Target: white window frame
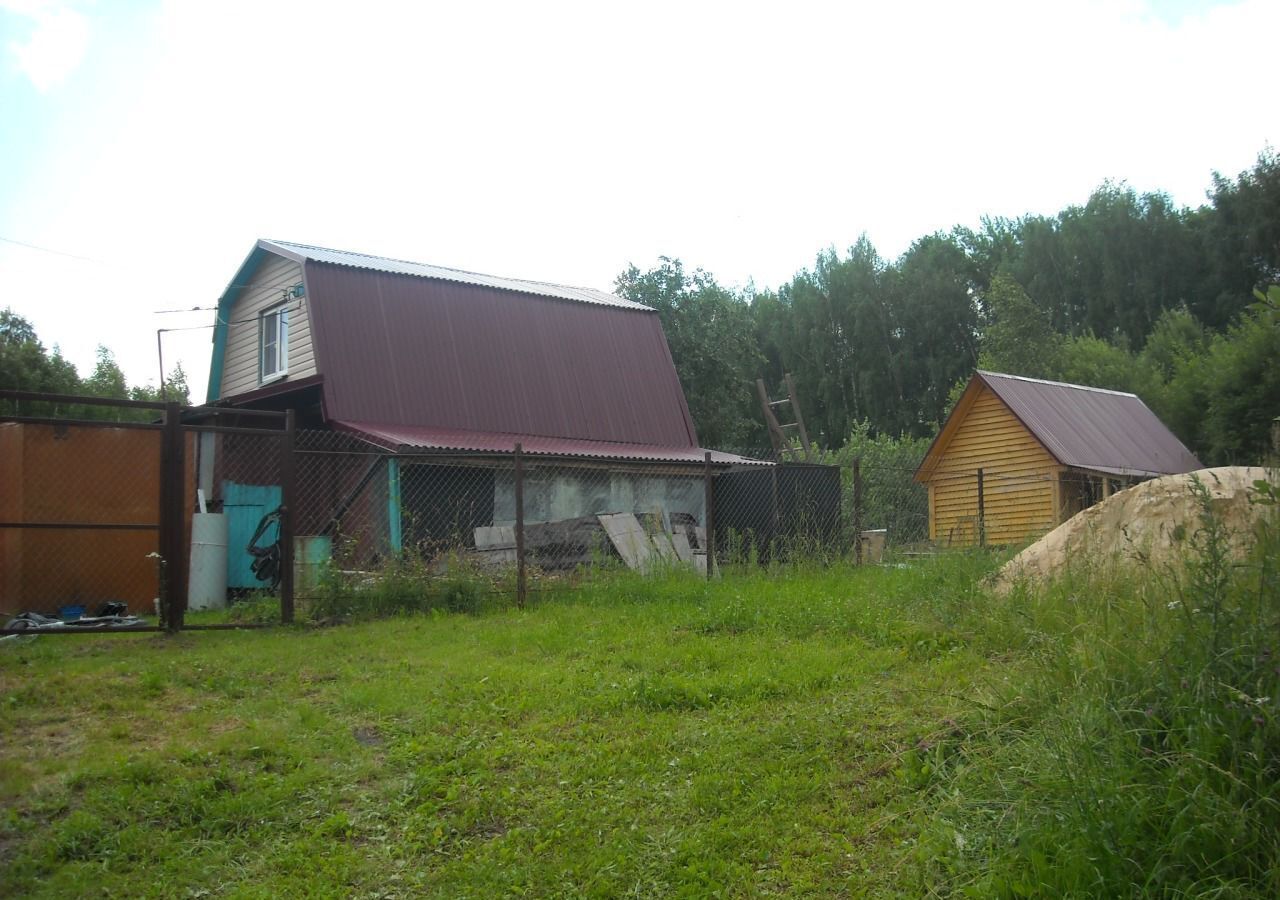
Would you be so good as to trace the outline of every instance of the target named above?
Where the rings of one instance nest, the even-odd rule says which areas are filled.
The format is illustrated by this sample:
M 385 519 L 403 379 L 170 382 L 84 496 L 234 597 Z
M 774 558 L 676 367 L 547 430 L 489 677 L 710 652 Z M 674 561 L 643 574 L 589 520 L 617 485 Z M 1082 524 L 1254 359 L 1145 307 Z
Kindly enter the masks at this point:
M 282 304 L 262 312 L 259 319 L 259 384 L 265 384 L 284 378 L 288 371 L 289 310 L 287 304 Z M 268 333 L 274 327 L 274 341 L 269 344 Z

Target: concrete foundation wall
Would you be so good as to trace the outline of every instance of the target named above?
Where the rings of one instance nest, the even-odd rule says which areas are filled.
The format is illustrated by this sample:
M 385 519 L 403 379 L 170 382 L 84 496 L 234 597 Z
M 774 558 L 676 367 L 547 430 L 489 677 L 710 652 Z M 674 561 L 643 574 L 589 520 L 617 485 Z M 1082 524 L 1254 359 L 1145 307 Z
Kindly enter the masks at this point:
M 524 473 L 525 523 L 530 524 L 561 521 L 582 516 L 624 512 L 640 514 L 660 511 L 685 513 L 694 517 L 700 525 L 705 525 L 705 496 L 702 476 L 620 472 L 595 469 L 569 469 L 541 470 L 531 466 Z M 494 492 L 494 525 L 513 525 L 515 520 L 515 490 L 514 473 L 508 469 L 496 472 Z

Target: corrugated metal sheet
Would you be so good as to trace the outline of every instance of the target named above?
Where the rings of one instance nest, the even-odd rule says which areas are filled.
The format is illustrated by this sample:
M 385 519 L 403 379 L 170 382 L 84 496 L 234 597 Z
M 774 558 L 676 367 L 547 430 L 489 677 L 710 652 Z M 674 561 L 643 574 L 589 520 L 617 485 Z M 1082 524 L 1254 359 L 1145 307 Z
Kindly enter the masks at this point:
M 1189 472 L 1203 467 L 1199 461 L 1135 394 L 982 371 L 976 373 L 1062 465 L 1113 474 L 1149 476 Z
M 303 265 L 318 366 L 323 375 L 325 414 L 329 420 L 632 444 L 696 450 L 697 437 L 657 314 L 598 304 L 569 303 L 545 295 L 515 294 L 508 289 L 397 274 L 311 260 Z
M 486 287 L 529 295 L 548 297 L 649 312 L 651 308 L 598 290 L 487 275 L 432 265 L 273 240 L 260 240 L 257 246 L 298 262 L 315 261 L 386 273 L 412 276 Z
M 470 453 L 512 453 L 517 442 L 521 443 L 523 451 L 532 455 L 668 463 L 704 463 L 706 450 L 695 448 L 580 440 L 534 435 L 507 434 L 360 422 L 339 421 L 332 423 L 389 449 L 431 450 Z M 711 450 L 713 463 L 719 465 L 746 465 L 769 466 L 773 463 Z

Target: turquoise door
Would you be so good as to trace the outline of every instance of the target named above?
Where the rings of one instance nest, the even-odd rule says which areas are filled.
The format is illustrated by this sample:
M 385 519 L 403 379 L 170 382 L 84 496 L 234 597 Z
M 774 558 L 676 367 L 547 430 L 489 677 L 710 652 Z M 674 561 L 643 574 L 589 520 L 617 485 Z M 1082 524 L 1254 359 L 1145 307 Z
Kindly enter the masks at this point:
M 222 484 L 223 512 L 227 515 L 228 535 L 227 564 L 227 587 L 252 589 L 267 586 L 264 582 L 258 581 L 251 568 L 254 557 L 246 550 L 263 516 L 277 509 L 282 503 L 282 487 L 274 485 L 246 485 L 224 480 Z M 266 546 L 278 539 L 278 527 L 273 527 L 257 541 L 259 546 Z

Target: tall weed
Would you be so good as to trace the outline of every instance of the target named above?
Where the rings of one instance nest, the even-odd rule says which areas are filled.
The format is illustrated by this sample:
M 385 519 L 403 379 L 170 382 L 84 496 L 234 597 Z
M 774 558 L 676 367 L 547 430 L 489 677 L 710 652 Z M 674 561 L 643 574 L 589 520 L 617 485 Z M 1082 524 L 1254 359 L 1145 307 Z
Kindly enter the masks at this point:
M 1280 662 L 1277 658 L 1280 609 L 1274 566 L 1280 547 L 1273 488 L 1258 494 L 1271 507 L 1245 564 L 1235 564 L 1229 552 L 1231 534 L 1210 506 L 1208 491 L 1195 484 L 1200 519 L 1189 527 L 1192 552 L 1181 572 L 1101 573 L 1017 598 L 1026 605 L 1025 633 L 1033 662 L 1026 677 L 1012 681 L 946 777 L 931 787 L 929 819 L 920 848 L 926 887 L 933 892 L 978 896 L 1280 896 Z
M 348 572 L 331 565 L 322 572 L 319 589 L 307 608 L 310 616 L 315 621 L 342 621 L 434 612 L 455 612 L 474 613 L 509 603 L 514 590 L 506 577 L 487 575 L 475 563 L 459 553 L 429 559 L 417 553 L 407 552 L 388 558 L 377 570 L 370 572 Z

